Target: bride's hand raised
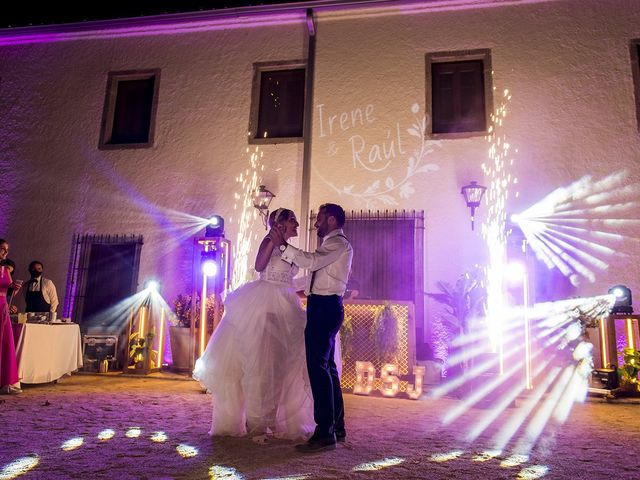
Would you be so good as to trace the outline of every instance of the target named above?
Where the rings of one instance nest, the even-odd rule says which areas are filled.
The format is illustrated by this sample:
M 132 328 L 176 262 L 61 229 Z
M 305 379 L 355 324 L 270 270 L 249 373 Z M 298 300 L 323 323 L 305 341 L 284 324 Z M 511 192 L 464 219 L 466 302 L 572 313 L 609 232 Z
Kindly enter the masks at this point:
M 273 243 L 277 246 L 281 245 L 285 243 L 283 232 L 279 229 L 277 225 L 273 227 L 272 227 L 267 236 L 270 238 Z

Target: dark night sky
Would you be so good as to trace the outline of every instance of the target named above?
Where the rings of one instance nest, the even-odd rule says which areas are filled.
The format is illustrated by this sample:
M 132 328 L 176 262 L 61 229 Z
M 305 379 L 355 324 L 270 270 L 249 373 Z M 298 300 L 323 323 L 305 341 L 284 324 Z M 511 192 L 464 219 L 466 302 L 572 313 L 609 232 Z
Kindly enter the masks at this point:
M 220 0 L 146 1 L 86 1 L 74 4 L 70 2 L 40 2 L 13 0 L 13 4 L 3 5 L 0 11 L 0 28 L 68 23 L 118 18 L 124 18 L 217 9 L 284 3 L 298 3 L 302 0 L 264 0 L 256 1 Z

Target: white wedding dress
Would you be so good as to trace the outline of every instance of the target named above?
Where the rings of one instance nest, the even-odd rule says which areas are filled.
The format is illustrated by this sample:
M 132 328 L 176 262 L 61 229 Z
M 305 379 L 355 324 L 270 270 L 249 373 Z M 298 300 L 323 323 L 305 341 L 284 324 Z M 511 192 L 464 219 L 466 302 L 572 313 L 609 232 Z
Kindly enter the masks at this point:
M 267 267 L 260 275 L 260 279 L 244 285 L 227 295 L 224 305 L 225 313 L 201 357 L 196 363 L 194 375 L 213 395 L 213 422 L 210 434 L 239 436 L 247 434 L 258 437 L 268 432 L 279 438 L 304 439 L 312 434 L 315 426 L 313 418 L 313 403 L 306 366 L 304 339 L 306 315 L 293 288 L 293 278 L 299 269 L 281 260 L 281 253 L 275 248 Z

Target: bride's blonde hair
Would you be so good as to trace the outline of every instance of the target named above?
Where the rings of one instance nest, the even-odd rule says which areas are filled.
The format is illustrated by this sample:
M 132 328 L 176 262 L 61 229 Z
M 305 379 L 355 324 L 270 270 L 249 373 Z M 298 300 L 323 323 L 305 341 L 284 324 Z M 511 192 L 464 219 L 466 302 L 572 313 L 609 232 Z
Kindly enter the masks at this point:
M 293 212 L 292 210 L 284 208 L 279 208 L 272 212 L 269 217 L 269 227 L 272 228 L 276 224 L 288 220 Z

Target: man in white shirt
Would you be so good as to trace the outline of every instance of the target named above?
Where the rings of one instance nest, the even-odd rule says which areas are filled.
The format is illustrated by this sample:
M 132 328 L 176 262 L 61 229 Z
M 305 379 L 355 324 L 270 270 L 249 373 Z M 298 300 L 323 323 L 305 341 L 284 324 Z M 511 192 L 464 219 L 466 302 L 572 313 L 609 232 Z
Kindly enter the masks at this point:
M 32 278 L 27 282 L 25 290 L 26 312 L 55 312 L 59 303 L 57 293 L 55 286 L 51 280 L 42 276 L 43 270 L 43 266 L 42 262 L 36 260 L 29 263 L 29 272 Z
M 335 347 L 335 339 L 344 319 L 344 312 L 342 298 L 345 292 L 351 266 L 353 250 L 342 229 L 345 222 L 345 211 L 337 204 L 325 204 L 320 207 L 315 225 L 319 237 L 323 237 L 323 242 L 314 253 L 306 252 L 287 244 L 279 230 L 270 232 L 271 239 L 280 248 L 283 260 L 295 264 L 312 272 L 305 292 L 307 296 L 307 324 L 305 330 L 305 341 L 307 365 L 314 402 L 314 419 L 316 423 L 315 432 L 307 443 L 296 446 L 297 450 L 308 453 L 336 448 L 336 441 L 344 441 L 346 436 L 344 417 L 344 407 L 339 377 L 334 359 Z

